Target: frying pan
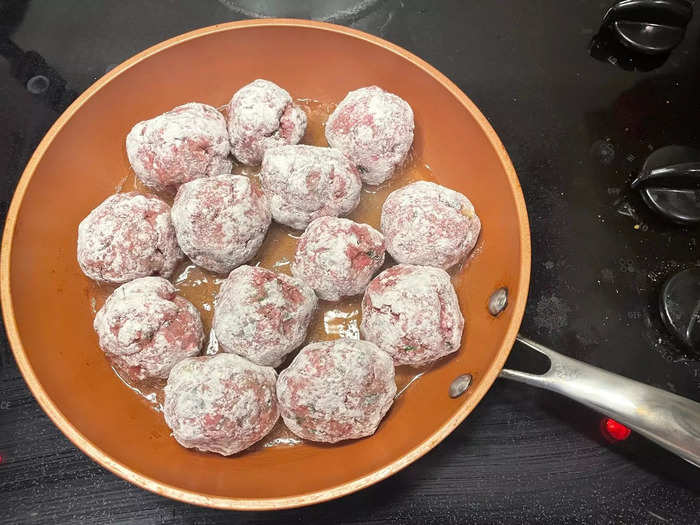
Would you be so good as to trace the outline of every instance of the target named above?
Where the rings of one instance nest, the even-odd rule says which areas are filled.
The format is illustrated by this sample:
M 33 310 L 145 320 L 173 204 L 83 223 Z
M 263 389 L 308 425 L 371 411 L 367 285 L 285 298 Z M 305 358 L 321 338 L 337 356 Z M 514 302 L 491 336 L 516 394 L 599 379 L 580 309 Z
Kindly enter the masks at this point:
M 67 437 L 94 460 L 130 482 L 157 493 L 194 504 L 231 509 L 277 509 L 306 505 L 338 497 L 379 481 L 411 463 L 444 439 L 473 409 L 499 375 L 558 391 L 603 411 L 664 444 L 690 461 L 698 463 L 698 404 L 584 365 L 525 340 L 551 358 L 553 367 L 543 377 L 501 369 L 515 341 L 524 310 L 530 275 L 530 237 L 524 200 L 514 169 L 496 134 L 474 104 L 447 78 L 411 53 L 378 38 L 348 28 L 302 20 L 259 20 L 224 24 L 198 30 L 158 44 L 118 66 L 83 93 L 55 123 L 32 156 L 19 183 L 9 211 L 2 243 L 1 288 L 5 327 L 20 370 L 42 408 Z M 269 78 L 298 96 L 336 103 L 351 89 L 376 84 L 407 99 L 415 111 L 416 128 L 413 155 L 429 166 L 437 182 L 469 195 L 484 225 L 477 252 L 455 284 L 467 323 L 461 351 L 442 361 L 403 392 L 373 437 L 332 446 L 308 443 L 259 449 L 229 458 L 182 449 L 170 436 L 161 416 L 118 380 L 97 347 L 88 300 L 88 281 L 81 273 L 74 256 L 78 221 L 115 189 L 129 169 L 123 139 L 134 123 L 188 101 L 200 101 L 223 106 L 235 90 L 255 78 Z

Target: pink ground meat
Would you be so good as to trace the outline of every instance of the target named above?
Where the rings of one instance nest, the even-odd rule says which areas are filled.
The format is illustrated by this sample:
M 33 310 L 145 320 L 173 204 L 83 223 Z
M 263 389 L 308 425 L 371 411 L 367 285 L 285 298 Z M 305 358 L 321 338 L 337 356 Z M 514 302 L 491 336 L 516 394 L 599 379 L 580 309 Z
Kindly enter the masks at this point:
M 426 265 L 447 269 L 461 261 L 473 250 L 479 236 L 481 225 L 480 221 L 471 202 L 462 194 L 434 183 L 425 181 L 419 181 L 392 192 L 387 198 L 382 208 L 381 229 L 385 236 L 387 250 L 397 262 L 409 264 Z
M 180 246 L 187 256 L 197 265 L 216 273 L 226 273 L 252 258 L 261 246 L 271 221 L 271 217 L 265 197 L 257 186 L 248 177 L 235 175 L 221 175 L 204 179 L 199 179 L 183 185 L 179 189 L 172 208 L 172 219 Z
M 199 178 L 231 172 L 232 163 L 229 157 L 230 149 L 225 119 L 219 111 L 209 105 L 198 103 L 188 103 L 156 117 L 136 124 L 126 137 L 126 148 L 129 161 L 137 177 L 147 186 L 155 191 L 174 190 L 181 184 Z
M 246 165 L 257 165 L 261 163 L 265 151 L 270 148 L 290 144 L 297 144 L 304 135 L 307 123 L 307 117 L 304 111 L 294 103 L 288 92 L 272 82 L 266 80 L 258 79 L 242 88 L 234 94 L 228 106 L 228 130 L 232 152 L 237 160 Z
M 224 351 L 238 354 L 258 364 L 266 366 L 279 366 L 287 355 L 301 345 L 306 336 L 307 329 L 317 305 L 317 301 L 314 290 L 296 278 L 260 267 L 244 266 L 234 269 L 222 284 L 216 302 L 213 327 L 220 346 Z
M 183 256 L 176 239 L 175 230 L 171 221 L 169 205 L 157 198 L 132 192 L 113 195 L 108 198 L 96 208 L 78 225 L 77 258 L 82 271 L 89 277 L 97 281 L 118 284 L 124 283 L 140 277 L 155 275 L 168 278 L 172 273 L 178 262 Z
M 171 372 L 165 390 L 164 417 L 175 438 L 182 446 L 206 452 L 213 452 L 228 456 L 246 449 L 267 435 L 276 423 L 279 413 L 275 390 L 277 375 L 273 368 L 260 366 L 234 354 L 221 353 L 216 355 L 188 358 L 177 364 Z
M 457 296 L 447 273 L 439 268 L 401 264 L 390 268 L 379 274 L 368 286 L 362 301 L 362 318 L 359 330 L 363 338 L 374 343 L 392 356 L 396 365 L 422 366 L 458 350 L 460 346 L 464 323 Z
M 269 200 L 272 216 L 278 222 L 297 229 L 304 229 L 313 220 L 322 216 L 343 216 L 355 209 L 359 203 L 362 184 L 358 172 L 346 156 L 336 149 L 302 145 L 288 145 L 267 150 L 264 156 L 260 175 L 263 188 Z
M 281 414 L 288 428 L 298 436 L 309 440 L 330 443 L 372 435 L 391 406 L 396 392 L 394 367 L 390 356 L 369 342 L 349 339 L 312 343 L 301 350 L 289 367 L 280 373 L 277 385 L 277 393 Z
M 374 274 L 383 265 L 385 253 L 383 235 L 369 225 L 356 223 L 348 219 L 332 217 L 323 217 L 313 220 L 300 238 L 291 270 L 293 275 L 302 280 L 314 289 L 319 298 L 331 301 L 336 301 L 345 296 L 350 296 L 362 293 Z
M 364 182 L 373 185 L 379 184 L 391 178 L 397 167 L 404 161 L 413 142 L 414 126 L 413 112 L 408 103 L 399 97 L 376 86 L 371 86 L 349 92 L 330 116 L 326 124 L 326 135 L 329 145 L 345 153 L 357 167 Z
M 94 328 L 98 335 L 100 347 L 119 370 L 133 380 L 156 378 L 166 379 L 174 365 L 183 359 L 199 354 L 204 337 L 203 328 L 199 312 L 189 301 L 177 295 L 174 286 L 165 279 L 158 277 L 144 277 L 132 281 L 117 288 L 97 313 L 94 322 Z

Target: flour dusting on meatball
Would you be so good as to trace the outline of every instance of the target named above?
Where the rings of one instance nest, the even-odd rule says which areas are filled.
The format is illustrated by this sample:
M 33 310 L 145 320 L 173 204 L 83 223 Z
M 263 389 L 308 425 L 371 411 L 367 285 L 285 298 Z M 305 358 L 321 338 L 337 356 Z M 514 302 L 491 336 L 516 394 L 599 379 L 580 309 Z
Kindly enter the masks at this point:
M 387 250 L 395 260 L 401 263 L 435 266 L 446 270 L 461 261 L 472 251 L 478 239 L 481 227 L 480 221 L 471 202 L 463 194 L 431 182 L 419 181 L 392 192 L 387 198 L 382 208 L 381 228 L 386 240 Z
M 174 190 L 181 184 L 200 178 L 230 172 L 232 164 L 229 158 L 230 148 L 225 119 L 219 111 L 209 105 L 198 103 L 188 103 L 156 117 L 136 124 L 128 134 L 126 140 L 127 156 L 136 175 L 144 184 L 155 191 Z
M 358 172 L 346 156 L 336 149 L 302 145 L 291 145 L 270 149 L 265 153 L 260 174 L 262 186 L 268 198 L 273 218 L 278 222 L 297 229 L 305 229 L 312 220 L 322 216 L 345 216 L 359 205 L 362 185 Z
M 180 247 L 195 264 L 216 273 L 225 273 L 252 258 L 261 246 L 271 221 L 271 217 L 265 197 L 257 186 L 248 177 L 235 175 L 222 175 L 205 179 L 199 179 L 183 185 L 179 189 L 172 208 L 172 219 Z
M 141 277 L 155 275 L 169 278 L 183 254 L 177 243 L 175 232 L 170 215 L 170 207 L 158 198 L 133 192 L 113 195 L 97 206 L 78 226 L 77 258 L 82 271 L 89 277 L 97 281 L 119 284 Z
M 285 357 L 303 342 L 317 303 L 313 289 L 298 279 L 263 268 L 244 265 L 234 270 L 222 284 L 216 301 L 213 328 L 220 346 L 224 351 L 238 354 L 260 365 L 276 367 L 280 365 Z
M 399 97 L 376 86 L 371 86 L 349 92 L 330 116 L 326 124 L 326 137 L 330 145 L 346 154 L 357 167 L 364 182 L 373 185 L 377 185 L 391 178 L 397 167 L 404 161 L 413 142 L 414 128 L 413 112 L 408 103 Z
M 176 365 L 171 372 L 165 390 L 164 414 L 166 423 L 171 429 L 175 438 L 182 446 L 229 456 L 246 449 L 267 435 L 274 426 L 279 416 L 275 385 L 277 376 L 273 368 L 260 366 L 234 354 L 221 353 L 213 356 L 204 356 L 185 359 Z
M 228 129 L 232 151 L 237 160 L 244 164 L 257 165 L 261 163 L 265 151 L 270 148 L 290 144 L 297 144 L 303 136 L 307 126 L 307 117 L 304 111 L 295 104 L 287 91 L 270 81 L 258 79 L 238 90 L 233 96 L 228 106 Z
M 176 294 L 174 286 L 168 280 L 158 277 L 143 277 L 120 286 L 109 297 L 94 319 L 94 328 L 99 338 L 99 345 L 116 367 L 133 380 L 156 378 L 166 379 L 174 365 L 183 359 L 199 354 L 204 338 L 203 328 L 199 312 L 193 304 Z
M 338 339 L 333 341 L 313 343 L 302 349 L 288 368 L 280 373 L 277 385 L 277 393 L 282 417 L 290 430 L 300 437 L 314 441 L 333 443 L 348 439 L 356 439 L 371 435 L 375 432 L 381 420 L 392 405 L 396 390 L 394 367 L 390 356 L 369 342 L 350 339 Z
M 392 356 L 396 365 L 422 366 L 458 350 L 460 346 L 464 323 L 457 296 L 448 274 L 439 268 L 399 264 L 382 272 L 369 284 L 363 298 L 360 331 L 363 338 L 374 343 Z
M 293 275 L 310 285 L 322 300 L 336 301 L 345 296 L 350 296 L 362 293 L 374 274 L 383 265 L 385 253 L 383 235 L 369 225 L 357 223 L 348 219 L 332 217 L 321 217 L 311 222 L 299 241 L 291 270 Z

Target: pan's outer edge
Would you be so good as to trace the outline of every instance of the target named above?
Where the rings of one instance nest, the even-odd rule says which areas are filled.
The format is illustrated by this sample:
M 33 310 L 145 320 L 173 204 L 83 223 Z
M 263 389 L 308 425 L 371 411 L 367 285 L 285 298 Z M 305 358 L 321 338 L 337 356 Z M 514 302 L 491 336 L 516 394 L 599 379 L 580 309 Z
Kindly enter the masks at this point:
M 5 328 L 19 368 L 33 394 L 42 408 L 59 429 L 80 449 L 94 460 L 122 478 L 152 492 L 188 503 L 209 507 L 236 510 L 269 510 L 300 507 L 326 501 L 352 493 L 386 478 L 418 459 L 434 447 L 462 422 L 490 388 L 504 364 L 516 337 L 524 312 L 529 285 L 531 260 L 530 233 L 525 201 L 515 171 L 502 143 L 489 123 L 475 105 L 454 83 L 432 66 L 406 50 L 382 39 L 357 30 L 321 22 L 291 19 L 264 19 L 225 23 L 199 29 L 175 37 L 151 47 L 120 64 L 88 88 L 57 120 L 42 140 L 29 161 L 20 179 L 8 211 L 0 252 L 0 290 Z M 520 287 L 517 296 L 508 298 L 514 314 L 494 363 L 456 414 L 427 439 L 401 458 L 366 476 L 332 488 L 292 497 L 268 499 L 238 499 L 200 494 L 168 485 L 134 471 L 115 460 L 93 444 L 74 427 L 54 404 L 41 386 L 27 358 L 19 335 L 11 299 L 10 274 L 11 250 L 19 211 L 26 189 L 36 167 L 52 140 L 80 107 L 112 79 L 146 58 L 172 46 L 213 33 L 249 28 L 255 26 L 294 26 L 340 33 L 378 45 L 415 64 L 438 81 L 458 99 L 476 119 L 497 152 L 508 177 L 516 201 L 523 255 L 520 262 Z

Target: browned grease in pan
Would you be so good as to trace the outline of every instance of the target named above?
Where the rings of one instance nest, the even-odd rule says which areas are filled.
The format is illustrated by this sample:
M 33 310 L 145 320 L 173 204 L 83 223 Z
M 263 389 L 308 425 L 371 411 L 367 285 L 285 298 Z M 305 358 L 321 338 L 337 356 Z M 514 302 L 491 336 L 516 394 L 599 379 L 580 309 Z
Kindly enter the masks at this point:
M 403 167 L 387 182 L 378 186 L 364 186 L 359 206 L 348 217 L 357 222 L 366 223 L 378 229 L 382 204 L 390 192 L 417 180 L 434 180 L 431 170 L 420 158 L 414 158 L 413 149 Z M 344 337 L 359 338 L 360 306 L 362 295 L 335 302 L 320 301 L 318 309 L 308 331 L 306 343 Z M 210 334 L 216 294 L 225 275 L 219 275 L 197 267 L 186 258 L 180 264 L 171 279 L 180 294 L 193 303 L 200 310 L 206 334 Z M 273 222 L 261 248 L 249 265 L 258 265 L 280 272 L 290 274 L 290 264 L 294 257 L 297 241 L 301 232 Z M 325 122 L 336 105 L 305 99 L 297 101 L 307 113 L 308 124 L 302 143 L 319 146 L 328 146 L 325 136 Z M 146 399 L 158 411 L 162 410 L 164 381 L 158 380 L 135 383 L 119 376 L 127 385 Z M 293 445 L 302 442 L 288 430 L 280 418 L 273 431 L 252 448 Z M 403 366 L 395 370 L 398 396 L 425 371 Z M 94 314 L 116 287 L 91 283 L 89 292 L 90 302 Z M 121 192 L 136 191 L 150 193 L 132 173 L 116 189 Z M 252 177 L 255 181 L 260 168 L 234 164 L 233 173 Z M 217 343 L 208 335 L 203 353 L 212 354 L 218 351 Z M 159 194 L 162 198 L 172 205 L 173 195 Z M 291 360 L 295 352 L 280 368 L 284 368 Z M 387 253 L 387 266 L 393 263 Z

